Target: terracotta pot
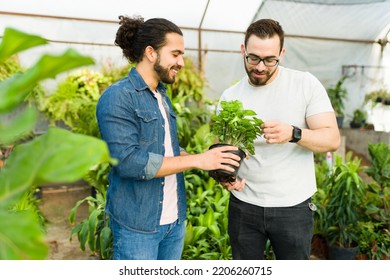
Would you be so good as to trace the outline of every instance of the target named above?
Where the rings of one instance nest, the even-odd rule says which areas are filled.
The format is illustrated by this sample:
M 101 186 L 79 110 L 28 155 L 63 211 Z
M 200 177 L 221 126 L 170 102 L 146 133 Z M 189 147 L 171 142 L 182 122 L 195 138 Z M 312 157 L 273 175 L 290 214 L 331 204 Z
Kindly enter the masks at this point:
M 233 171 L 235 172 L 231 172 L 221 169 L 213 170 L 209 171 L 209 176 L 213 178 L 218 182 L 222 183 L 229 182 L 234 182 L 236 179 L 239 168 L 240 167 L 229 165 L 236 170 Z M 239 149 L 238 150 L 226 151 L 237 155 L 241 158 L 240 162 L 240 166 L 242 161 L 246 156 L 246 154 L 243 150 Z M 211 149 L 223 146 L 229 146 L 231 145 L 220 143 L 212 145 L 208 148 Z
M 328 244 L 326 239 L 323 235 L 319 234 L 314 234 L 312 238 L 311 247 L 311 255 L 313 255 L 319 259 L 328 259 L 329 254 L 328 251 Z
M 356 260 L 368 260 L 368 258 L 367 254 L 359 253 L 356 255 Z

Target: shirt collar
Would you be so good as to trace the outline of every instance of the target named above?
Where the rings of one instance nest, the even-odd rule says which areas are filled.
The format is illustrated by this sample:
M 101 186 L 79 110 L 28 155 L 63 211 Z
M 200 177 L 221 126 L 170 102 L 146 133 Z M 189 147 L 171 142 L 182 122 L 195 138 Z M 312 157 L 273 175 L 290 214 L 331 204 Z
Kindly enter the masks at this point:
M 145 82 L 142 77 L 136 69 L 134 66 L 130 71 L 128 77 L 128 78 L 134 87 L 137 91 L 141 91 L 149 88 L 147 84 Z M 161 82 L 159 82 L 157 88 L 157 89 L 161 94 L 165 94 L 166 93 L 166 89 L 165 85 Z

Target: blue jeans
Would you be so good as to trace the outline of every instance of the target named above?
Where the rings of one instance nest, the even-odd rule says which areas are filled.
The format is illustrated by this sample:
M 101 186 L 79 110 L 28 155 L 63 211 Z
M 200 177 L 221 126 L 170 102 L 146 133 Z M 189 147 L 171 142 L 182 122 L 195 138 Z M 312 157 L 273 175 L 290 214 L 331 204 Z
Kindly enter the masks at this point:
M 267 241 L 270 240 L 272 248 L 276 258 L 282 260 L 306 260 L 310 258 L 311 242 L 313 231 L 313 213 L 309 207 L 310 199 L 291 207 L 261 207 L 243 202 L 238 199 L 231 194 L 229 205 L 229 218 L 228 229 L 232 250 L 233 259 L 242 260 L 260 260 L 264 259 L 264 253 Z
M 171 224 L 163 225 L 159 226 L 156 232 L 151 233 L 147 233 L 131 230 L 124 227 L 110 218 L 110 226 L 112 231 L 114 243 L 113 246 L 114 251 L 113 256 L 113 260 L 179 260 L 181 257 L 184 241 L 185 227 L 185 223 L 178 224 L 177 221 Z

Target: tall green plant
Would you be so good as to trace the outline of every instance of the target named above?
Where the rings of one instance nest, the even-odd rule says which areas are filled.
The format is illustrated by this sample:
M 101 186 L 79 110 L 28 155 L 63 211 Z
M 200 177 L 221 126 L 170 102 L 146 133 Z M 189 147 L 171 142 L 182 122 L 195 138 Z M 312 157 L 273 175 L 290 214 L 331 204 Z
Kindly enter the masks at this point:
M 46 133 L 32 140 L 22 144 L 17 144 L 8 158 L 4 167 L 0 172 L 0 259 L 45 259 L 48 253 L 48 247 L 44 239 L 44 232 L 32 213 L 28 210 L 16 211 L 14 206 L 20 202 L 23 196 L 37 186 L 51 182 L 74 182 L 86 174 L 92 165 L 110 161 L 109 153 L 105 143 L 98 139 L 75 134 L 65 130 L 52 128 Z M 8 114 L 20 106 L 34 87 L 42 80 L 54 77 L 61 72 L 93 63 L 91 58 L 82 56 L 70 48 L 61 55 L 56 56 L 45 54 L 31 67 L 23 72 L 15 74 L 0 83 L 0 115 Z M 34 128 L 38 114 L 33 107 L 27 107 L 18 115 L 5 124 L 0 117 L 0 145 L 14 142 Z M 0 62 L 20 52 L 36 46 L 46 44 L 47 40 L 35 35 L 30 35 L 14 29 L 6 28 L 0 47 Z
M 350 247 L 358 241 L 357 234 L 358 230 L 357 226 L 358 222 L 362 220 L 362 214 L 364 210 L 362 208 L 365 192 L 366 185 L 364 181 L 359 175 L 362 171 L 361 160 L 356 157 L 352 159 L 352 152 L 346 154 L 345 164 L 340 156 L 336 155 L 336 159 L 331 173 L 327 179 L 325 184 L 326 198 L 324 212 L 322 216 L 324 220 L 326 236 L 330 244 L 342 247 Z
M 72 209 L 69 218 L 69 222 L 73 227 L 70 236 L 70 241 L 72 241 L 74 235 L 76 235 L 80 244 L 81 251 L 85 252 L 87 247 L 95 254 L 104 259 L 111 259 L 113 252 L 113 241 L 111 231 L 109 225 L 109 220 L 104 213 L 106 202 L 106 189 L 102 189 L 98 192 L 97 192 L 95 197 L 89 196 L 77 202 L 75 206 Z M 80 223 L 75 226 L 75 221 L 78 208 L 82 203 L 88 203 L 90 210 L 89 216 Z
M 337 116 L 344 116 L 345 102 L 347 98 L 348 93 L 347 89 L 343 86 L 345 79 L 346 81 L 347 76 L 343 76 L 337 81 L 336 85 L 327 88 L 327 92 L 334 110 Z

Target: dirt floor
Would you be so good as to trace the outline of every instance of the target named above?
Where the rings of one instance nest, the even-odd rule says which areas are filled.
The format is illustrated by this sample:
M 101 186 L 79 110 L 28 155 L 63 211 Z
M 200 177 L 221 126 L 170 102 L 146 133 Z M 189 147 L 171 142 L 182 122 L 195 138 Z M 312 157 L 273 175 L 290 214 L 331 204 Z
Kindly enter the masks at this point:
M 69 222 L 69 216 L 71 209 L 75 206 L 76 202 L 90 195 L 90 188 L 85 186 L 76 186 L 65 187 L 67 186 L 46 187 L 42 187 L 40 208 L 44 216 L 47 220 L 47 234 L 46 236 L 50 251 L 48 258 L 50 260 L 89 260 L 98 259 L 89 251 L 83 252 L 80 248 L 76 235 L 72 236 L 74 240 L 70 241 L 70 235 L 72 227 Z M 86 203 L 80 206 L 76 216 L 77 222 L 82 221 L 88 214 L 88 207 Z

